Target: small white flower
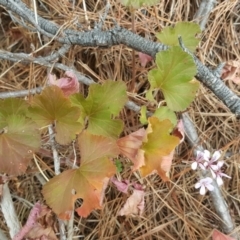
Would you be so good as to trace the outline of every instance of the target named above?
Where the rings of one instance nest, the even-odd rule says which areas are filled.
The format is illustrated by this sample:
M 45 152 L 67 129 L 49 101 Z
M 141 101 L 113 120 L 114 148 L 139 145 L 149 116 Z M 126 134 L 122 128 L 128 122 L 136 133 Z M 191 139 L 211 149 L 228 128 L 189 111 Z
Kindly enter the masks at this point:
M 204 152 L 198 151 L 197 150 L 197 155 L 195 160 L 194 161 L 191 165 L 191 167 L 194 171 L 195 170 L 199 167 L 203 170 L 205 170 L 206 169 L 204 165 L 204 163 L 206 160 L 208 156 L 207 152 L 205 152 L 206 151 L 208 150 L 205 150 Z
M 220 151 L 215 151 L 210 159 L 210 152 L 207 150 L 204 151 L 206 152 L 205 155 L 209 157 L 205 159 L 204 167 L 205 165 L 205 167 L 210 169 L 217 160 L 218 162 L 218 160 L 221 156 L 221 155 Z
M 213 180 L 211 179 L 213 178 L 207 177 L 203 179 L 198 180 L 200 181 L 196 183 L 195 186 L 196 189 L 200 188 L 200 193 L 201 195 L 205 195 L 206 191 L 206 187 L 209 191 L 213 191 L 214 190 L 214 186 L 212 184 Z
M 224 161 L 220 161 L 217 163 L 218 164 L 211 167 L 211 171 L 213 175 L 214 179 L 215 177 L 218 185 L 219 186 L 223 185 L 223 182 L 222 177 L 232 178 L 226 174 L 222 173 L 221 168 L 224 164 Z

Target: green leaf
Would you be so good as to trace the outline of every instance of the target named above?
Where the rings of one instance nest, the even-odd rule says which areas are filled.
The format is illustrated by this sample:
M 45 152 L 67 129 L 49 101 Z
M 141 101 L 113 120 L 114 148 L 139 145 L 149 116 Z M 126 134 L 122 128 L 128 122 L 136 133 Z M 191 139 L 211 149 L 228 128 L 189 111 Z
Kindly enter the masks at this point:
M 21 99 L 13 98 L 9 98 L 0 101 L 0 111 L 2 115 L 6 117 L 13 114 L 18 115 L 26 115 L 26 114 L 28 110 L 28 104 L 25 100 Z
M 8 115 L 5 120 L 5 127 L 1 129 L 0 140 L 0 173 L 6 173 L 10 175 L 17 175 L 22 174 L 25 172 L 29 162 L 32 157 L 33 152 L 37 150 L 40 146 L 41 141 L 39 131 L 38 133 L 36 124 L 32 121 L 27 119 L 21 115 Z
M 84 121 L 88 120 L 88 131 L 93 134 L 106 136 L 109 137 L 117 137 L 121 132 L 123 128 L 123 122 L 120 120 L 112 119 L 112 117 L 116 117 L 124 106 L 127 100 L 126 87 L 124 83 L 120 81 L 116 82 L 108 80 L 102 85 L 94 84 L 89 87 L 89 93 L 86 99 L 83 98 L 82 95 L 76 94 L 71 97 L 71 101 L 76 105 L 79 105 L 83 112 Z
M 147 115 L 147 110 L 146 106 L 142 106 L 141 108 L 140 115 L 141 113 L 140 118 L 140 120 L 141 124 L 146 125 L 144 124 L 148 124 Z
M 154 112 L 153 117 L 157 117 L 160 121 L 162 121 L 166 119 L 170 120 L 174 127 L 175 125 L 176 127 L 177 121 L 176 114 L 171 110 L 167 107 L 165 106 L 163 106 L 159 108 Z
M 117 169 L 117 172 L 120 173 L 123 171 L 123 166 L 122 162 L 118 159 L 115 160 L 115 165 Z
M 50 180 L 43 188 L 43 194 L 46 201 L 51 208 L 63 219 L 69 219 L 69 211 L 73 211 L 75 200 L 79 198 L 83 199 L 83 203 L 80 208 L 76 209 L 76 210 L 80 216 L 87 217 L 93 209 L 100 209 L 101 207 L 100 202 L 103 185 L 106 177 L 110 177 L 116 173 L 116 169 L 110 157 L 115 157 L 119 154 L 119 150 L 116 144 L 116 141 L 111 138 L 107 138 L 103 136 L 98 136 L 92 135 L 86 131 L 79 135 L 78 141 L 81 157 L 81 164 L 79 168 L 68 170 Z
M 137 9 L 143 6 L 151 6 L 156 4 L 159 3 L 159 0 L 121 0 L 121 2 L 124 6 L 136 8 Z
M 82 124 L 78 121 L 80 116 L 80 109 L 77 107 L 73 107 L 69 99 L 65 97 L 62 91 L 59 87 L 55 86 L 49 86 L 51 87 L 46 87 L 40 95 L 35 95 L 29 109 L 29 115 L 40 127 L 44 127 L 50 124 L 54 124 L 55 126 L 56 135 L 55 137 L 57 142 L 61 144 L 68 144 L 74 139 L 76 134 L 82 130 Z
M 157 53 L 156 57 L 157 69 L 151 70 L 148 74 L 148 78 L 151 86 L 149 92 L 157 88 L 162 90 L 166 101 L 169 108 L 174 111 L 181 111 L 187 108 L 193 100 L 200 84 L 196 81 L 192 80 L 197 72 L 196 67 L 191 56 L 186 53 L 182 51 L 180 47 L 173 47 L 171 49 Z
M 161 33 L 156 34 L 156 35 L 160 42 L 169 46 L 178 46 L 179 42 L 178 37 L 181 36 L 184 44 L 186 48 L 187 48 L 191 51 L 195 51 L 196 48 L 200 40 L 196 38 L 196 34 L 201 33 L 201 31 L 199 25 L 195 23 L 191 22 L 179 22 L 174 26 L 176 27 L 167 27 L 163 29 Z
M 21 115 L 25 116 L 28 110 L 28 106 L 27 102 L 21 99 L 13 98 L 9 98 L 0 101 L 0 128 L 3 127 L 4 127 L 6 118 L 11 115 Z

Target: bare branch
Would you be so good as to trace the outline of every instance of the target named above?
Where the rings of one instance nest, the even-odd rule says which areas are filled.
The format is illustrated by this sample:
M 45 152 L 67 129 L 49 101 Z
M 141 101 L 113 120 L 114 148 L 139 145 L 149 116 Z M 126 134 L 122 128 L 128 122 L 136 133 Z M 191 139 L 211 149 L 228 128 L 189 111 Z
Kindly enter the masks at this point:
M 13 203 L 8 185 L 8 183 L 5 183 L 3 186 L 3 191 L 1 203 L 0 203 L 3 215 L 9 229 L 9 232 L 12 239 L 20 230 L 21 228 L 21 226 L 18 220 Z
M 28 54 L 22 53 L 13 53 L 5 51 L 0 50 L 0 58 L 3 59 L 15 62 L 20 62 L 25 63 L 32 62 L 43 66 L 50 67 L 50 68 L 54 66 L 56 68 L 66 71 L 70 70 L 74 72 L 77 77 L 79 81 L 87 85 L 89 85 L 95 83 L 92 79 L 86 77 L 78 72 L 72 68 L 60 63 L 51 63 L 45 59 L 51 59 L 51 56 L 45 57 L 41 57 L 35 58 Z
M 198 10 L 195 15 L 194 17 L 195 21 L 196 22 L 200 25 L 200 29 L 203 31 L 204 30 L 210 14 L 214 7 L 216 3 L 216 0 L 202 0 Z
M 222 80 L 218 77 L 216 73 L 212 71 L 201 63 L 199 59 L 191 52 L 185 47 L 181 39 L 181 37 L 179 37 L 179 43 L 182 49 L 190 55 L 191 55 L 197 67 L 198 72 L 197 73 L 196 78 L 212 91 L 218 98 L 222 100 L 225 105 L 234 113 L 235 113 L 237 117 L 240 117 L 240 98 L 227 87 Z

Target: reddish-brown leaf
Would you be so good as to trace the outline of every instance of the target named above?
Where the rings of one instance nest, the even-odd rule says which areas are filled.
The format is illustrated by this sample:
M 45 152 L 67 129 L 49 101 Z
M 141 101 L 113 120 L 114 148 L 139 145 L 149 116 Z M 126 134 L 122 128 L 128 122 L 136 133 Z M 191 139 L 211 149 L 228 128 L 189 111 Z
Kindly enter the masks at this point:
M 0 172 L 9 174 L 10 175 L 19 175 L 25 172 L 29 162 L 32 157 L 32 153 L 37 150 L 40 146 L 40 135 L 37 129 L 36 124 L 29 120 L 25 119 L 25 117 L 20 115 L 9 115 L 6 119 L 6 126 L 2 129 L 2 133 L 0 135 Z
M 105 137 L 92 135 L 85 130 L 79 137 L 78 141 L 81 157 L 81 165 L 79 169 L 74 169 L 68 170 L 50 180 L 43 188 L 43 194 L 49 206 L 58 214 L 61 219 L 69 219 L 69 212 L 73 211 L 75 200 L 79 198 L 83 199 L 82 206 L 76 210 L 80 216 L 87 217 L 93 209 L 101 209 L 101 194 L 106 178 L 111 176 L 116 173 L 116 169 L 113 163 L 109 158 L 111 156 L 117 156 L 119 152 L 115 140 Z

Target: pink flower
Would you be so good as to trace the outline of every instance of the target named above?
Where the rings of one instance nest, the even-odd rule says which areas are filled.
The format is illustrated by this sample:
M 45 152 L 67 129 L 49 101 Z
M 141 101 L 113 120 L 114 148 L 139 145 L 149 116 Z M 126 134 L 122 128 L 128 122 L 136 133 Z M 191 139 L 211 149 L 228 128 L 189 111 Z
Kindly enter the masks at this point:
M 204 152 L 200 151 L 197 151 L 197 155 L 195 161 L 191 164 L 191 168 L 194 170 L 195 170 L 199 167 L 203 170 L 207 169 L 206 168 L 204 165 L 205 161 L 209 160 L 208 157 L 208 151 L 206 150 L 202 151 Z
M 200 188 L 200 193 L 201 195 L 205 195 L 206 191 L 206 187 L 209 191 L 213 191 L 214 190 L 214 186 L 212 185 L 211 185 L 213 181 L 212 178 L 208 177 L 207 177 L 203 179 L 199 179 L 201 180 L 195 184 L 195 188 L 197 189 Z
M 215 177 L 218 185 L 219 186 L 223 185 L 223 182 L 222 177 L 232 178 L 226 174 L 222 173 L 221 168 L 224 164 L 224 162 L 222 161 L 220 161 L 216 164 L 218 165 L 214 165 L 211 167 L 211 171 L 214 179 Z

